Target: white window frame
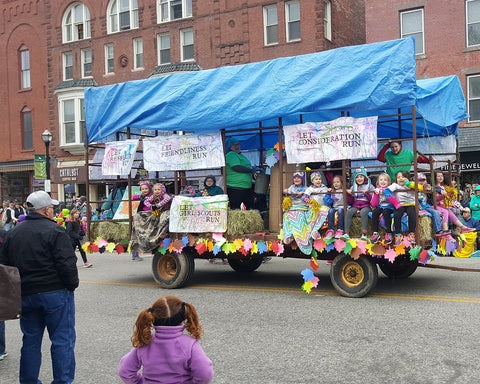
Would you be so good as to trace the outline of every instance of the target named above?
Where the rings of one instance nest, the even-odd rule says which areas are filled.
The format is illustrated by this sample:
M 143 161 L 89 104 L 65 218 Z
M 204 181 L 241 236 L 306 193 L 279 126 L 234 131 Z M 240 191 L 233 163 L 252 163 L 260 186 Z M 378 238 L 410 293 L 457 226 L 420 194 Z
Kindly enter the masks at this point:
M 271 45 L 275 45 L 279 43 L 278 22 L 278 11 L 276 3 L 275 5 L 271 5 L 265 6 L 263 8 L 264 33 L 264 45 L 267 46 Z M 268 30 L 272 28 L 276 28 L 276 41 L 269 42 L 268 39 Z M 269 12 L 275 10 L 276 16 L 276 23 L 273 23 L 269 24 L 268 18 Z
M 301 40 L 301 27 L 300 6 L 300 1 L 296 0 L 294 1 L 289 1 L 285 3 L 285 19 L 286 29 L 286 41 L 288 42 L 299 41 Z M 300 28 L 300 37 L 295 38 L 291 38 L 290 34 L 290 30 L 289 26 L 293 23 L 298 23 L 298 24 Z M 298 8 L 298 19 L 292 19 L 291 16 L 291 7 L 293 6 L 297 6 Z
M 62 39 L 63 43 L 66 43 L 91 38 L 90 18 L 90 14 L 87 6 L 80 2 L 75 2 L 68 7 L 65 12 L 62 21 Z M 84 31 L 83 32 L 83 37 L 80 37 L 80 30 Z
M 30 51 L 27 47 L 23 46 L 19 49 L 20 69 L 20 85 L 21 89 L 31 89 L 31 76 L 30 55 Z
M 194 61 L 194 37 L 193 28 L 189 28 L 181 30 L 180 30 L 181 56 L 181 61 L 183 62 Z M 192 39 L 193 57 L 191 58 L 185 58 L 184 49 L 187 45 L 185 43 L 185 34 L 187 33 L 191 33 Z
M 84 89 L 77 89 L 64 92 L 58 93 L 58 111 L 59 121 L 60 143 L 60 147 L 69 147 L 84 146 L 84 138 L 85 134 L 81 131 L 85 125 L 84 100 Z M 73 101 L 73 107 L 74 119 L 68 123 L 74 123 L 74 141 L 67 143 L 67 136 L 65 126 L 65 113 L 64 106 L 65 102 L 70 102 Z
M 21 110 L 22 132 L 22 149 L 25 150 L 33 150 L 33 114 L 31 109 L 27 107 L 25 107 Z M 26 131 L 25 118 L 27 114 L 30 116 L 30 122 L 29 131 Z M 26 134 L 27 132 L 29 136 L 28 139 L 30 145 L 27 149 L 26 142 Z
M 67 51 L 69 52 L 65 52 L 62 54 L 63 70 L 63 80 L 65 81 L 69 80 L 73 80 L 73 52 L 71 51 Z M 67 77 L 67 57 L 70 57 L 71 59 L 72 76 L 71 77 Z
M 109 4 L 107 8 L 107 34 L 121 32 L 133 29 L 137 29 L 139 27 L 138 4 L 137 0 L 110 0 Z M 121 20 L 120 15 L 127 12 L 129 13 L 129 23 L 128 28 L 120 29 L 120 24 Z M 119 9 L 123 2 L 128 2 L 128 12 L 125 7 L 125 9 Z
M 105 59 L 105 74 L 113 74 L 114 72 L 114 48 L 113 43 L 108 43 L 104 45 Z M 113 61 L 112 62 L 112 71 L 109 71 L 109 60 Z M 110 54 L 110 47 L 111 49 L 111 57 Z
M 134 69 L 143 69 L 144 65 L 143 58 L 144 60 L 143 53 L 143 42 L 142 38 L 135 38 L 134 40 L 133 38 L 133 43 L 134 63 Z
M 401 38 L 403 38 L 414 35 L 420 33 L 421 33 L 422 39 L 422 46 L 423 50 L 421 51 L 417 51 L 418 45 L 419 44 L 414 44 L 416 45 L 415 49 L 416 53 L 414 54 L 419 55 L 425 54 L 425 37 L 424 24 L 425 26 L 424 19 L 424 9 L 422 8 L 418 8 L 416 9 L 408 10 L 400 12 L 400 34 Z M 421 22 L 422 20 L 421 30 L 416 31 L 407 33 L 404 33 L 403 29 L 403 17 L 401 16 L 411 13 L 415 13 L 417 12 L 421 12 Z
M 476 120 L 471 118 L 472 113 L 471 109 L 471 105 L 470 102 L 472 101 L 476 101 L 478 100 L 480 102 L 480 95 L 477 97 L 472 97 L 470 96 L 471 90 L 471 85 L 470 80 L 474 78 L 478 79 L 479 85 L 479 89 L 480 87 L 480 74 L 475 74 L 477 75 L 471 75 L 467 76 L 467 82 L 466 80 L 467 86 L 467 112 L 470 116 L 468 120 L 468 122 L 476 122 L 480 121 L 480 103 L 479 105 L 478 107 L 479 111 L 477 114 L 479 116 Z
M 81 60 L 82 78 L 91 78 L 93 75 L 93 62 L 92 51 L 89 47 L 89 49 L 85 49 L 81 50 Z M 85 66 L 89 64 L 90 64 L 90 74 L 86 74 L 85 67 Z M 89 55 L 90 53 L 89 62 L 87 56 L 89 51 Z
M 476 20 L 472 22 L 469 21 L 470 17 L 470 12 L 469 14 L 470 6 L 475 3 L 480 7 L 480 0 L 467 0 L 466 3 L 466 22 L 465 20 L 466 28 L 466 46 L 469 47 L 478 47 L 480 44 L 480 38 L 478 42 L 479 43 L 474 44 L 470 42 L 470 36 L 469 29 L 470 25 L 476 24 L 480 24 L 480 12 L 478 15 L 477 20 Z
M 331 1 L 325 1 L 324 6 L 324 36 L 326 40 L 332 41 L 332 6 Z
M 157 0 L 157 23 L 161 23 L 193 17 L 192 0 Z M 173 6 L 181 5 L 181 17 L 173 18 L 172 13 Z
M 157 49 L 158 65 L 169 64 L 171 63 L 171 40 L 169 32 L 164 34 L 158 34 L 157 37 Z M 168 50 L 169 53 L 168 53 L 170 60 L 166 61 L 162 61 L 162 52 Z M 167 47 L 162 44 L 162 37 L 168 37 L 168 47 Z

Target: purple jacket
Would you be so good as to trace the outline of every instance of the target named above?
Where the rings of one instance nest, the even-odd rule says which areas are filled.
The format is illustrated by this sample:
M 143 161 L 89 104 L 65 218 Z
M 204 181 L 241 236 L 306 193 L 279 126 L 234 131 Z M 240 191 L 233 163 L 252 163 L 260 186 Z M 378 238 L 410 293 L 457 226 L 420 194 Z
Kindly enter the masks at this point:
M 119 375 L 126 384 L 168 383 L 177 384 L 185 383 L 206 384 L 210 383 L 213 377 L 212 362 L 205 354 L 197 340 L 190 336 L 183 333 L 185 326 L 155 326 L 155 333 L 150 344 L 140 348 L 134 348 L 121 359 L 119 366 Z M 143 365 L 143 373 L 138 372 Z

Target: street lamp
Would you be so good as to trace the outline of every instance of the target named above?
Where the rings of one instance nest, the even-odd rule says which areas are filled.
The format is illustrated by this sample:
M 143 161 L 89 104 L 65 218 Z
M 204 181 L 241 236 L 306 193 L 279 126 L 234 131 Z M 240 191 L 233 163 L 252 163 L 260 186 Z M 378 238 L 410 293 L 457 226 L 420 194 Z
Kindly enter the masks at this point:
M 50 164 L 49 147 L 51 140 L 52 142 L 53 137 L 52 133 L 46 129 L 42 134 L 42 139 L 45 145 L 46 153 L 46 174 L 45 187 L 45 191 L 49 193 L 51 192 L 50 183 Z

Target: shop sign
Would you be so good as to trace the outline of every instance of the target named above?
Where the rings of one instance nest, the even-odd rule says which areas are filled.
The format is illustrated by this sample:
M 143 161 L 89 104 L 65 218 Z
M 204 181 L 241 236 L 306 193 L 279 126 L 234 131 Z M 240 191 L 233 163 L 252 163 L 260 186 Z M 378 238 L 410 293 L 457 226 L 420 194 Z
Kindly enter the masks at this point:
M 87 177 L 86 166 L 77 166 L 75 167 L 60 167 L 54 168 L 53 177 L 53 182 L 59 184 L 64 184 L 87 183 Z
M 467 172 L 480 171 L 480 162 L 466 162 L 468 163 L 464 163 L 460 164 L 460 171 L 463 172 Z M 448 165 L 444 165 L 439 169 L 443 171 L 448 171 L 449 168 Z M 452 171 L 458 171 L 458 166 L 456 165 L 452 165 Z

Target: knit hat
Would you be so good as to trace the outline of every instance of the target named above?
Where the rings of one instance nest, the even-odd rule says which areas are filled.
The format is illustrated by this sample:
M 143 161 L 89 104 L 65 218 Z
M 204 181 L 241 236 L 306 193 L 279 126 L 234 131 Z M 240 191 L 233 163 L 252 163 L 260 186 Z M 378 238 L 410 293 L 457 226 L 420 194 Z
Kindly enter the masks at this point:
M 358 175 L 362 175 L 364 176 L 366 181 L 364 184 L 368 184 L 368 187 L 370 187 L 371 183 L 370 179 L 365 169 L 366 168 L 361 167 L 363 168 L 358 168 L 353 171 L 353 176 L 352 180 L 353 190 L 356 191 L 358 187 L 357 182 L 356 184 L 356 179 Z
M 144 185 L 146 185 L 147 186 L 149 190 L 148 194 L 150 195 L 152 192 L 152 187 L 150 183 L 146 182 L 142 182 L 141 184 L 140 182 L 140 188 Z
M 313 172 L 312 174 L 311 172 L 310 179 L 313 184 L 313 181 L 316 177 L 320 177 L 322 180 L 322 184 L 323 182 L 322 174 L 319 172 Z
M 302 184 L 306 183 L 305 182 L 305 174 L 302 172 L 295 172 L 293 176 L 293 179 L 297 177 L 301 179 L 302 180 Z
M 227 141 L 227 151 L 230 150 L 231 146 L 238 143 L 240 142 L 235 138 L 233 137 L 230 137 Z

